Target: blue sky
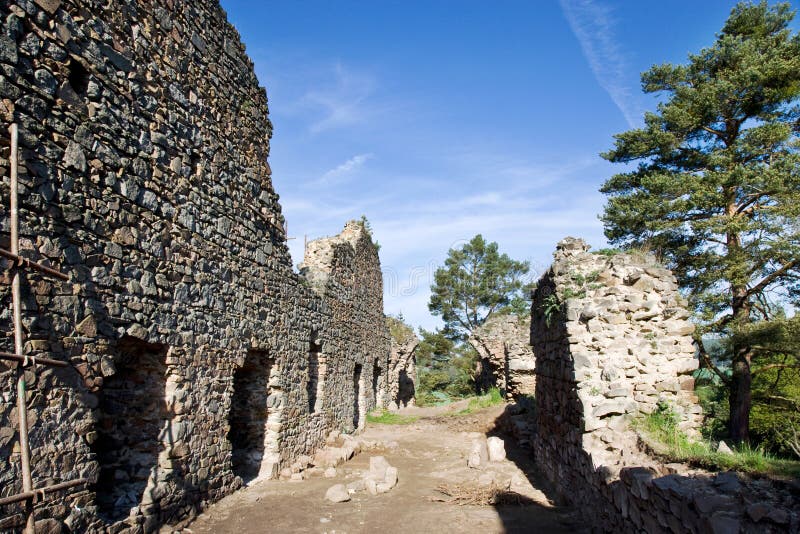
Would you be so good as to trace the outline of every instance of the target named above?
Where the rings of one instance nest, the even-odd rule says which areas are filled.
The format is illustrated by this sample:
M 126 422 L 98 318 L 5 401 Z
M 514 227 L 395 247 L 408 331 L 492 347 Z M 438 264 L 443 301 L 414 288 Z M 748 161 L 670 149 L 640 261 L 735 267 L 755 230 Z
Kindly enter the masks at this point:
M 598 215 L 605 201 L 597 188 L 618 169 L 597 156 L 612 146 L 613 135 L 640 124 L 643 111 L 655 107 L 654 97 L 640 93 L 639 74 L 653 64 L 686 61 L 686 55 L 712 43 L 735 2 L 710 0 L 646 2 L 607 0 L 513 1 L 307 1 L 269 2 L 222 0 L 222 5 L 241 34 L 261 84 L 266 87 L 274 130 L 269 161 L 291 236 L 290 247 L 295 265 L 302 260 L 303 240 L 339 233 L 345 222 L 366 214 L 380 243 L 387 313 L 402 313 L 413 325 L 432 328 L 442 324 L 426 310 L 432 273 L 443 262 L 448 250 L 481 233 L 513 258 L 530 260 L 534 278 L 548 267 L 556 242 L 568 235 L 585 238 L 595 249 L 606 245 Z

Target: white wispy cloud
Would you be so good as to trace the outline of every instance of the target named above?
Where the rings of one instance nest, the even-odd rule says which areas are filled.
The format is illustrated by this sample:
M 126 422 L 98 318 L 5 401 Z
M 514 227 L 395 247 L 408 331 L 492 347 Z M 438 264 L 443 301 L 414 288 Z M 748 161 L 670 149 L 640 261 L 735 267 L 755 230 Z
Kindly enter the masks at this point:
M 625 118 L 630 127 L 634 127 L 640 122 L 641 110 L 635 103 L 631 89 L 624 81 L 627 75 L 626 58 L 616 39 L 614 21 L 609 7 L 594 0 L 559 0 L 562 10 L 583 51 L 592 71 L 600 86 L 606 91 Z
M 382 245 L 380 254 L 384 273 L 384 300 L 387 311 L 393 313 L 402 312 L 411 322 L 431 329 L 438 324 L 438 319 L 431 317 L 426 306 L 435 269 L 442 265 L 448 249 L 462 245 L 479 232 L 488 240 L 500 243 L 501 250 L 516 259 L 528 259 L 531 264 L 531 281 L 536 279 L 548 268 L 557 241 L 569 235 L 584 238 L 597 247 L 605 245 L 600 222 L 594 215 L 602 204 L 602 194 L 595 192 L 584 194 L 574 194 L 565 199 L 563 195 L 547 194 L 542 200 L 526 197 L 523 202 L 501 206 L 476 206 L 468 196 L 444 206 L 431 202 L 423 204 L 411 217 L 398 213 L 376 218 L 373 223 L 375 235 Z M 470 208 L 458 210 L 459 204 Z
M 602 173 L 598 168 L 608 163 L 580 152 L 561 159 L 459 147 L 444 151 L 429 165 L 398 171 L 391 160 L 364 152 L 348 158 L 323 174 L 331 182 L 319 188 L 299 179 L 289 181 L 282 200 L 292 236 L 289 245 L 295 264 L 303 259 L 304 233 L 311 239 L 340 232 L 345 221 L 365 214 L 372 224 L 375 237 L 381 244 L 380 256 L 384 272 L 384 302 L 388 313 L 402 312 L 414 324 L 432 328 L 439 324 L 439 319 L 431 316 L 426 306 L 434 271 L 443 263 L 449 248 L 460 246 L 480 232 L 487 240 L 499 242 L 502 251 L 517 259 L 531 259 L 532 275 L 539 275 L 550 262 L 556 241 L 568 235 L 583 237 L 596 246 L 604 246 L 601 223 L 595 215 L 601 211 L 604 198 L 591 183 L 592 177 Z M 361 179 L 368 167 L 370 180 Z
M 373 153 L 364 153 L 355 155 L 336 167 L 327 171 L 317 180 L 312 183 L 315 185 L 319 185 L 335 183 L 339 183 L 345 178 L 349 176 L 362 167 L 367 161 L 373 157 Z
M 331 79 L 319 87 L 307 91 L 300 100 L 300 106 L 313 109 L 322 115 L 312 122 L 309 129 L 313 134 L 362 122 L 368 114 L 366 103 L 367 99 L 372 95 L 376 87 L 375 79 L 370 75 L 352 70 L 338 62 L 328 69 Z

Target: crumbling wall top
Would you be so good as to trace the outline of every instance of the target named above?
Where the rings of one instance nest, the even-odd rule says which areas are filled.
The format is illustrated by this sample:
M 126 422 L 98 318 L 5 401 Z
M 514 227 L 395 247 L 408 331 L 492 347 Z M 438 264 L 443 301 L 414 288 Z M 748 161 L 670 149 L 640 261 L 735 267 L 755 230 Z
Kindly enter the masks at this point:
M 335 236 L 321 238 L 307 242 L 303 262 L 299 265 L 300 273 L 317 293 L 323 294 L 336 264 L 336 254 L 347 254 L 356 256 L 363 252 L 371 257 L 373 254 L 377 262 L 377 251 L 371 236 L 363 224 L 359 221 L 351 220 L 346 223 L 342 232 Z
M 549 430 L 563 434 L 579 447 L 590 452 L 597 465 L 614 466 L 616 471 L 624 465 L 621 459 L 635 448 L 635 437 L 626 436 L 627 422 L 638 413 L 650 413 L 663 402 L 679 413 L 681 428 L 691 434 L 700 426 L 702 415 L 693 391 L 694 381 L 690 374 L 698 366 L 692 336 L 694 330 L 675 278 L 669 270 L 658 265 L 653 256 L 636 252 L 611 254 L 591 253 L 587 244 L 580 239 L 568 238 L 559 242 L 551 269 L 542 277 L 534 294 L 531 340 L 536 355 L 537 397 L 540 424 L 546 426 L 557 420 L 568 424 Z

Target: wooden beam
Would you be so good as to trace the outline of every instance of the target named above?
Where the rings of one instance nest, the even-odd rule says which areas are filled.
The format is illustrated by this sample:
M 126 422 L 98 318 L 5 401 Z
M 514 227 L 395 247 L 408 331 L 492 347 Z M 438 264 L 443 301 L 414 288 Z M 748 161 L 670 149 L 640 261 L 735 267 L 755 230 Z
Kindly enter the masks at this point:
M 81 479 L 59 483 L 43 487 L 21 492 L 21 493 L 10 496 L 4 498 L 0 498 L 0 506 L 11 504 L 28 500 L 44 500 L 47 494 L 58 491 L 74 487 L 86 483 L 87 479 Z
M 17 264 L 63 280 L 68 281 L 69 276 L 59 271 L 35 262 L 26 258 L 19 256 L 17 253 L 0 248 L 0 255 L 15 262 Z
M 30 355 L 24 355 L 0 351 L 0 359 L 15 361 L 25 363 L 27 360 L 28 365 L 39 364 L 61 367 L 68 367 L 69 363 L 64 361 Z

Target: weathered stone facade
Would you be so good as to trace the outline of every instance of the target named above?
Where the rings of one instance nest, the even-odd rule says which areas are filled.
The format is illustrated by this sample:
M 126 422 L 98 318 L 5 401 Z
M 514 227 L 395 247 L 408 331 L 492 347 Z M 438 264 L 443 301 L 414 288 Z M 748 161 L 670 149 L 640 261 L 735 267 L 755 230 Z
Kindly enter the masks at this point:
M 526 426 L 538 467 L 555 485 L 561 495 L 585 514 L 585 520 L 600 532 L 796 532 L 800 523 L 798 498 L 777 489 L 770 481 L 742 483 L 734 473 L 711 474 L 676 464 L 666 465 L 645 453 L 636 433 L 629 428 L 632 415 L 651 412 L 660 401 L 668 404 L 681 418 L 680 426 L 689 434 L 696 433 L 702 415 L 693 392 L 693 380 L 688 374 L 697 367 L 691 336 L 693 330 L 672 274 L 647 257 L 624 254 L 608 257 L 589 253 L 584 241 L 568 238 L 559 243 L 551 269 L 541 278 L 533 295 L 531 341 L 536 358 L 536 407 L 531 427 L 510 412 L 506 426 Z
M 153 2 L 77 0 L 15 0 L 0 7 L 0 129 L 19 123 L 21 152 L 21 255 L 57 267 L 71 277 L 62 284 L 31 273 L 22 288 L 26 352 L 71 362 L 66 370 L 40 367 L 27 373 L 34 484 L 87 477 L 91 485 L 48 497 L 35 511 L 72 531 L 153 531 L 161 524 L 185 519 L 255 476 L 270 476 L 302 455 L 313 454 L 330 430 L 354 431 L 372 406 L 388 363 L 389 342 L 382 311 L 382 287 L 377 251 L 361 225 L 349 223 L 339 237 L 310 244 L 305 277 L 293 273 L 278 198 L 272 187 L 267 158 L 272 127 L 266 115 L 266 92 L 260 88 L 239 38 L 215 0 L 157 0 Z M 14 369 L 0 363 L 0 496 L 20 492 Z M 9 287 L 2 285 L 2 350 L 12 351 Z M 19 527 L 19 508 L 5 507 L 0 515 L 0 531 Z M 3 198 L 8 198 L 8 148 L 2 159 Z M 2 247 L 8 248 L 8 214 L 4 205 Z M 329 250 L 331 262 L 316 263 L 315 251 Z
M 536 357 L 536 456 L 551 478 L 560 478 L 559 470 L 590 457 L 588 466 L 601 467 L 614 474 L 627 464 L 624 452 L 635 439 L 626 429 L 632 416 L 653 411 L 658 402 L 666 402 L 681 411 L 682 427 L 688 430 L 698 427 L 701 415 L 693 394 L 693 379 L 686 375 L 698 367 L 691 336 L 693 329 L 671 273 L 653 263 L 625 254 L 608 257 L 590 253 L 584 241 L 568 238 L 558 244 L 552 267 L 539 281 L 533 296 L 531 341 Z
M 317 356 L 317 391 L 325 393 L 325 399 L 311 415 L 307 431 L 313 433 L 313 443 L 321 443 L 332 428 L 349 431 L 363 428 L 368 411 L 383 403 L 384 392 L 388 390 L 387 372 L 389 368 L 390 338 L 383 314 L 382 278 L 377 248 L 362 222 L 350 221 L 338 236 L 311 241 L 307 245 L 304 260 L 300 267 L 301 273 L 313 291 L 320 295 L 330 317 L 330 322 L 324 330 L 317 333 L 316 340 L 321 349 Z
M 414 331 L 401 321 L 393 317 L 387 317 L 387 325 L 391 334 L 391 346 L 389 362 L 389 381 L 387 385 L 385 403 L 390 410 L 395 410 L 415 404 L 417 377 L 415 351 L 420 342 Z
M 480 327 L 473 331 L 468 341 L 480 355 L 475 375 L 478 388 L 483 391 L 493 386 L 498 387 L 508 398 L 517 398 L 522 395 L 535 395 L 535 359 L 530 343 L 530 318 L 521 318 L 514 315 L 497 315 L 491 317 Z

